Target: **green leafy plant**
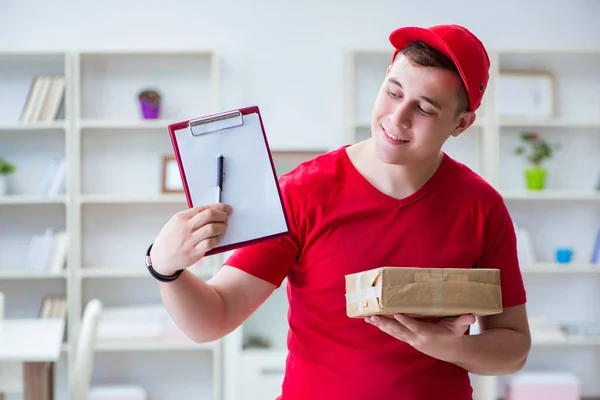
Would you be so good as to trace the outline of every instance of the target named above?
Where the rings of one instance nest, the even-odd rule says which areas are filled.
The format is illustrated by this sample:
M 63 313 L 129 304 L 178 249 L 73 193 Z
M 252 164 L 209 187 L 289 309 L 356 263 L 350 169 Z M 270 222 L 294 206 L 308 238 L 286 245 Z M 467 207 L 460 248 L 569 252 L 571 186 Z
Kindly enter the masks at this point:
M 153 106 L 157 106 L 160 105 L 161 100 L 161 96 L 159 92 L 155 90 L 151 89 L 146 89 L 141 91 L 138 95 L 138 99 L 139 101 L 146 100 L 149 104 Z
M 559 148 L 558 144 L 551 144 L 541 138 L 540 134 L 536 132 L 525 132 L 521 134 L 521 140 L 523 141 L 523 145 L 519 146 L 515 149 L 515 153 L 519 155 L 524 155 L 527 160 L 535 167 L 539 167 L 543 161 L 552 157 L 553 151 Z M 528 147 L 530 151 L 526 151 Z
M 2 158 L 0 158 L 0 175 L 6 175 L 14 173 L 16 169 L 15 165 L 6 160 Z

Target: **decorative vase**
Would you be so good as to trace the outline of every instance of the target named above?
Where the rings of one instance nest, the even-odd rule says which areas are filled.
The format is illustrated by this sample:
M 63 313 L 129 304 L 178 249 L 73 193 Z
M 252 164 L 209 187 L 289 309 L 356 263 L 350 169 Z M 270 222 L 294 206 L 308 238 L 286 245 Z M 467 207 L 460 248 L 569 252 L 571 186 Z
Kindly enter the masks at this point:
M 142 115 L 144 119 L 155 119 L 159 118 L 160 112 L 160 104 L 156 105 L 151 104 L 148 100 L 144 99 L 143 98 L 140 102 L 141 109 Z
M 546 168 L 538 167 L 531 167 L 525 169 L 525 175 L 527 187 L 528 190 L 542 190 L 545 188 L 545 184 L 547 172 Z
M 6 195 L 8 192 L 8 175 L 2 174 L 0 174 L 0 196 Z

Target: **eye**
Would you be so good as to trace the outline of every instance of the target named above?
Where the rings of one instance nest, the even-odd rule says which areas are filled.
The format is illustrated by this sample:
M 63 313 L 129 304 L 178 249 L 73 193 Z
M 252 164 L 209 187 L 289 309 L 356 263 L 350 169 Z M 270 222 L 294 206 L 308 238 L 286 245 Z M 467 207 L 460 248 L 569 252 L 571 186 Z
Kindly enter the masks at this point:
M 419 105 L 417 105 L 417 107 L 419 111 L 420 112 L 425 115 L 432 116 L 430 115 L 434 115 L 434 113 L 430 112 L 429 112 L 424 109 Z
M 399 98 L 402 96 L 399 94 L 397 94 L 392 91 L 393 90 L 388 89 L 388 93 L 390 97 L 395 98 Z

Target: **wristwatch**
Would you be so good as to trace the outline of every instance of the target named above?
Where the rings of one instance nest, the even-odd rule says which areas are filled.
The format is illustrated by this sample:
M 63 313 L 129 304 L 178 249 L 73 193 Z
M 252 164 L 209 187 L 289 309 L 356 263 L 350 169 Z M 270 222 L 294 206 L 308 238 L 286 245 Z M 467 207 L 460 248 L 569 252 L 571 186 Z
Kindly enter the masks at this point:
M 149 271 L 152 276 L 159 281 L 164 282 L 171 282 L 175 280 L 180 276 L 184 269 L 177 270 L 174 274 L 170 275 L 164 275 L 160 274 L 153 269 L 150 254 L 153 244 L 153 242 L 147 250 L 145 260 L 145 264 Z

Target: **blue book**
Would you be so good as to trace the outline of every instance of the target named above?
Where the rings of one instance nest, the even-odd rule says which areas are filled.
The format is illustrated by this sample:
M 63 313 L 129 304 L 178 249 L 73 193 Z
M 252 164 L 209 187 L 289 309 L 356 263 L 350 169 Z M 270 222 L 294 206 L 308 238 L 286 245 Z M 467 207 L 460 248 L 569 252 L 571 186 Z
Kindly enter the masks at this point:
M 596 265 L 599 261 L 600 255 L 600 229 L 597 234 L 596 240 L 592 250 L 591 263 Z

